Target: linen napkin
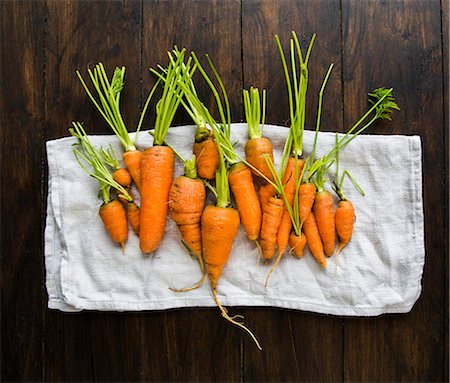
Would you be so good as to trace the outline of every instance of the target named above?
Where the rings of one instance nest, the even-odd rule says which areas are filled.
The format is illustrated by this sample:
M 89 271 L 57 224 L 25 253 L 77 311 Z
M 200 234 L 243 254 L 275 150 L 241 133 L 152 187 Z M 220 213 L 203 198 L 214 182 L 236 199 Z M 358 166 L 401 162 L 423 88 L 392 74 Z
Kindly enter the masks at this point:
M 323 271 L 307 249 L 302 260 L 284 254 L 265 288 L 264 281 L 271 266 L 256 265 L 257 249 L 246 237 L 242 226 L 235 240 L 232 252 L 218 285 L 219 298 L 225 306 L 268 306 L 347 316 L 372 316 L 387 313 L 401 313 L 410 311 L 420 294 L 425 253 L 423 218 L 421 142 L 418 136 L 390 136 L 362 135 L 353 140 L 340 154 L 340 170 L 348 169 L 365 191 L 364 198 L 347 179 L 344 183 L 345 194 L 355 207 L 356 220 L 352 240 L 339 255 L 337 261 L 335 255 L 327 260 L 327 268 Z M 215 305 L 209 284 L 206 280 L 202 287 L 185 293 L 174 293 L 169 287 L 181 288 L 191 285 L 201 278 L 200 266 L 182 248 L 176 226 L 168 216 L 164 238 L 159 249 L 147 258 L 140 252 L 138 238 L 131 231 L 123 255 L 122 249 L 111 241 L 98 215 L 98 210 L 102 202 L 98 197 L 98 182 L 83 171 L 74 158 L 72 145 L 76 139 L 68 137 L 47 142 L 47 154 L 49 170 L 47 216 L 45 235 L 46 285 L 48 293 L 48 307 L 65 311 L 96 310 L 120 311 L 151 310 Z M 191 156 L 195 126 L 171 127 L 166 139 L 187 159 Z M 273 142 L 275 162 L 279 163 L 288 128 L 267 124 L 263 133 Z M 243 149 L 247 138 L 247 125 L 232 124 L 232 141 L 237 141 L 236 150 L 244 157 Z M 316 156 L 324 155 L 334 146 L 335 133 L 319 133 Z M 116 136 L 90 136 L 93 145 L 112 145 L 118 154 L 122 150 Z M 152 136 L 146 132 L 139 132 L 137 148 L 144 149 L 152 144 Z M 307 157 L 311 152 L 315 132 L 305 131 L 303 147 Z M 175 176 L 183 173 L 183 165 L 176 160 Z M 329 171 L 329 179 L 334 180 L 334 165 Z

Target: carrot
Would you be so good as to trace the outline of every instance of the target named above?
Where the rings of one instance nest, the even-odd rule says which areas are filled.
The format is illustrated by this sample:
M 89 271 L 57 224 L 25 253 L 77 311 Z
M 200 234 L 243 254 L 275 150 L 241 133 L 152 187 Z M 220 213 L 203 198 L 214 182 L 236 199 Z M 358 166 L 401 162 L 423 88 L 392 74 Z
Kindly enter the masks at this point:
M 126 188 L 130 187 L 132 180 L 132 178 L 129 172 L 126 168 L 119 168 L 113 172 L 113 179 L 122 186 Z
M 242 323 L 236 320 L 237 316 L 231 317 L 219 301 L 217 293 L 217 286 L 223 269 L 229 257 L 234 239 L 237 233 L 240 222 L 239 212 L 230 206 L 230 189 L 226 166 L 224 148 L 218 144 L 219 156 L 219 166 L 215 174 L 216 188 L 212 188 L 217 200 L 216 205 L 210 205 L 206 207 L 202 215 L 201 224 L 203 255 L 212 289 L 214 299 L 222 314 L 225 319 L 244 330 L 249 334 L 260 350 L 262 349 L 258 341 L 251 331 Z M 214 132 L 216 140 L 218 134 L 224 137 L 229 137 L 229 131 L 231 123 L 230 108 L 224 85 L 210 58 L 206 55 L 210 67 L 220 87 L 225 104 L 226 111 L 225 115 L 220 95 L 194 53 L 191 53 L 196 65 L 213 93 L 218 107 L 221 120 L 220 124 L 215 121 L 208 110 L 201 102 L 193 91 L 188 86 L 182 85 L 185 95 L 195 106 L 197 111 L 202 111 L 202 116 Z
M 291 248 L 291 252 L 295 252 L 295 253 L 299 258 L 303 256 L 304 249 L 306 245 L 307 239 L 306 240 L 306 235 L 302 232 L 300 236 L 297 236 L 295 232 L 291 232 L 289 239 L 289 244 Z
M 128 229 L 126 215 L 125 210 L 122 204 L 116 199 L 102 204 L 100 208 L 99 213 L 104 225 L 113 241 L 119 244 L 123 247 L 128 237 Z
M 325 256 L 322 242 L 317 226 L 314 214 L 309 214 L 307 218 L 303 224 L 303 230 L 306 237 L 308 246 L 312 254 L 318 263 L 324 268 L 326 267 L 326 260 Z
M 305 182 L 300 184 L 299 189 L 298 196 L 299 194 L 298 200 L 299 214 L 300 222 L 303 224 L 311 212 L 314 202 L 316 194 L 316 188 L 312 182 Z
M 261 210 L 261 206 L 255 189 L 253 183 L 252 173 L 249 167 L 243 163 L 240 162 L 233 165 L 229 170 L 228 177 L 230 186 L 236 201 L 237 208 L 241 216 L 242 223 L 246 231 L 248 239 L 254 241 L 258 239 L 261 227 L 262 214 Z
M 261 173 L 266 178 L 272 181 L 274 181 L 263 154 L 267 154 L 273 163 L 273 147 L 271 142 L 268 138 L 262 137 L 264 122 L 265 124 L 266 98 L 266 91 L 262 90 L 262 108 L 259 94 L 259 90 L 250 86 L 250 90 L 243 89 L 243 95 L 245 112 L 249 135 L 249 139 L 246 143 L 245 148 L 246 159 L 256 170 L 252 170 L 253 174 L 261 178 Z
M 333 254 L 335 245 L 335 218 L 333 198 L 330 192 L 325 190 L 317 192 L 313 208 L 314 215 L 320 235 L 323 243 L 325 254 L 330 257 Z
M 337 254 L 350 242 L 352 235 L 353 231 L 353 227 L 355 219 L 355 215 L 354 208 L 351 202 L 347 200 L 341 200 L 338 205 L 335 215 L 335 223 L 340 242 L 338 247 Z
M 115 189 L 119 197 L 131 203 L 133 199 L 126 189 L 115 181 L 107 167 L 108 165 L 103 155 L 104 151 L 103 148 L 97 149 L 93 146 L 81 124 L 77 122 L 73 122 L 73 128 L 69 129 L 70 134 L 78 139 L 78 148 L 74 150 L 74 154 L 75 158 L 81 167 L 90 175 L 99 181 L 100 185 L 100 191 L 103 197 L 103 203 L 99 210 L 99 214 L 106 229 L 113 241 L 122 246 L 122 251 L 124 251 L 124 245 L 128 236 L 128 229 L 126 216 L 124 206 L 116 199 L 111 200 L 110 196 L 111 188 Z M 87 168 L 85 164 L 89 165 L 92 169 L 92 171 Z
M 266 183 L 259 188 L 259 195 L 261 207 L 264 208 L 270 198 L 270 197 L 274 197 L 276 194 L 276 190 L 272 183 Z
M 194 252 L 198 259 L 201 259 L 202 253 L 202 243 L 200 222 L 204 206 L 206 195 L 205 187 L 202 181 L 196 177 L 196 173 L 189 174 L 186 170 L 185 174 L 176 178 L 171 186 L 169 196 L 169 207 L 172 219 L 177 225 L 183 239 L 189 248 Z M 193 157 L 193 162 L 190 163 L 194 168 L 195 173 L 195 157 Z
M 158 248 L 163 237 L 168 209 L 170 187 L 172 183 L 174 164 L 174 152 L 170 147 L 164 146 L 165 138 L 183 94 L 180 83 L 187 79 L 180 77 L 180 66 L 184 59 L 184 48 L 175 62 L 169 52 L 169 64 L 167 70 L 167 75 L 161 98 L 157 104 L 153 146 L 144 151 L 141 160 L 141 194 L 140 227 L 139 235 L 140 241 L 140 247 L 143 253 L 152 253 Z
M 98 99 L 95 98 L 78 70 L 76 72 L 79 79 L 88 96 L 102 116 L 116 135 L 121 143 L 125 151 L 123 158 L 125 164 L 138 189 L 140 189 L 140 160 L 141 152 L 137 150 L 135 143 L 151 98 L 158 85 L 159 81 L 154 85 L 147 99 L 141 114 L 134 139 L 131 139 L 120 110 L 120 98 L 124 85 L 125 67 L 116 68 L 110 81 L 103 65 L 100 61 L 92 70 L 88 68 L 88 75 L 97 93 Z
M 279 228 L 283 216 L 285 203 L 282 199 L 274 197 L 270 197 L 267 204 L 264 205 L 263 210 L 263 215 L 261 229 L 261 235 L 260 233 L 261 240 L 260 242 L 262 253 L 265 259 L 271 259 L 275 254 L 277 239 L 278 228 Z
M 174 155 L 173 150 L 166 146 L 158 145 L 145 150 L 142 155 L 141 170 L 141 200 L 140 231 L 139 235 L 140 241 L 140 247 L 143 253 L 152 253 L 158 248 L 163 236 L 168 209 L 169 193 L 173 175 L 174 165 Z
M 296 191 L 296 186 L 297 180 L 300 176 L 304 163 L 303 159 L 297 159 L 294 157 L 289 157 L 283 178 L 284 190 L 287 200 L 292 207 Z M 284 254 L 289 241 L 292 225 L 292 219 L 286 206 L 285 205 L 283 216 L 277 234 L 277 245 L 279 254 Z
M 141 168 L 142 152 L 138 150 L 130 150 L 123 153 L 123 159 L 124 163 L 127 168 L 129 174 L 132 178 L 139 191 L 141 187 Z
M 247 141 L 245 147 L 246 160 L 256 168 L 263 174 L 268 178 L 272 180 L 270 173 L 264 160 L 264 154 L 268 154 L 273 161 L 273 147 L 271 142 L 268 138 L 264 137 L 259 137 L 257 138 L 252 138 Z M 260 176 L 257 172 L 253 171 L 254 174 Z
M 219 164 L 219 154 L 216 143 L 213 138 L 213 133 L 205 127 L 203 131 L 200 127 L 199 127 L 195 136 L 195 141 L 193 147 L 193 152 L 197 159 L 197 171 L 198 177 L 210 180 L 214 179 L 215 173 Z
M 127 217 L 135 234 L 139 236 L 140 222 L 140 210 L 138 206 L 133 202 L 128 202 L 126 206 L 127 212 Z

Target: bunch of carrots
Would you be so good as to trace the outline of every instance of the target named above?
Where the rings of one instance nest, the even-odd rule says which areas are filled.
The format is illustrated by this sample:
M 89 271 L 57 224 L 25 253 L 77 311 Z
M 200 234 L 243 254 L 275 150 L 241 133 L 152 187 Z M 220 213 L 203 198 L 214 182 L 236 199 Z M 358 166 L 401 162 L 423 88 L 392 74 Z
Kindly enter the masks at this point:
M 158 249 L 164 234 L 168 212 L 179 229 L 182 246 L 200 265 L 201 279 L 190 287 L 171 289 L 177 292 L 188 291 L 201 286 L 207 274 L 214 298 L 224 318 L 248 332 L 259 348 L 259 342 L 238 316 L 230 317 L 218 299 L 217 288 L 220 277 L 229 257 L 238 228 L 241 222 L 248 238 L 258 249 L 258 262 L 262 255 L 266 264 L 275 258 L 265 283 L 286 252 L 302 258 L 306 245 L 319 264 L 325 269 L 328 257 L 334 254 L 337 234 L 339 241 L 337 255 L 351 240 L 355 218 L 354 208 L 343 192 L 343 180 L 348 177 L 360 192 L 365 193 L 347 169 L 339 176 L 339 151 L 377 120 L 390 118 L 391 112 L 398 109 L 390 89 L 380 88 L 369 94 L 370 108 L 341 138 L 337 134 L 334 147 L 324 156 L 316 158 L 324 92 L 333 68 L 331 64 L 324 78 L 319 94 L 313 150 L 307 157 L 303 151 L 303 134 L 306 122 L 306 105 L 309 74 L 308 65 L 315 37 L 311 39 L 305 55 L 302 51 L 297 36 L 293 31 L 289 44 L 289 54 L 287 59 L 279 38 L 275 36 L 283 67 L 288 92 L 290 125 L 279 167 L 275 166 L 272 142 L 263 134 L 267 100 L 266 92 L 253 87 L 242 92 L 249 138 L 245 145 L 245 158 L 238 153 L 231 138 L 231 111 L 225 86 L 211 59 L 206 54 L 207 66 L 203 66 L 194 52 L 189 55 L 175 47 L 168 55 L 168 65 L 150 69 L 156 80 L 144 105 L 134 134 L 130 134 L 120 111 L 120 99 L 124 84 L 125 68 L 117 68 L 110 79 L 101 63 L 88 70 L 90 85 L 77 70 L 77 75 L 90 100 L 123 146 L 122 165 L 112 148 L 97 148 L 92 145 L 82 125 L 75 121 L 69 132 L 79 141 L 73 153 L 82 168 L 99 181 L 99 190 L 104 199 L 99 214 L 112 240 L 124 248 L 128 235 L 128 223 L 139 238 L 141 252 L 147 256 Z M 179 107 L 187 112 L 197 127 L 192 146 L 192 157 L 185 160 L 165 138 Z M 157 88 L 162 88 L 160 99 L 156 103 L 154 129 L 149 132 L 153 137 L 153 145 L 142 152 L 135 145 L 148 108 Z M 217 108 L 216 119 L 198 96 L 193 75 L 198 71 L 212 92 Z M 333 195 L 325 187 L 329 170 L 334 166 L 335 170 L 332 189 L 340 201 L 335 209 Z M 184 164 L 184 174 L 173 180 L 175 157 Z M 216 204 L 205 206 L 207 192 L 214 194 Z M 136 202 L 131 190 L 140 195 L 140 207 Z

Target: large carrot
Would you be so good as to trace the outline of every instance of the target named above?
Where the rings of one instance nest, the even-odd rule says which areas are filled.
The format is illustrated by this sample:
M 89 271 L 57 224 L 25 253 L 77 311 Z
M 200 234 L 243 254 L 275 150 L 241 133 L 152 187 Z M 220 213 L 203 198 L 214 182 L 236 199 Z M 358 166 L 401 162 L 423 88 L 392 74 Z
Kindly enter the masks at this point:
M 195 154 L 191 159 L 187 160 L 183 159 L 179 154 L 175 152 L 180 159 L 184 164 L 184 175 L 178 176 L 174 181 L 170 189 L 169 198 L 169 207 L 172 219 L 177 225 L 183 240 L 183 244 L 186 248 L 188 252 L 197 258 L 201 267 L 202 275 L 200 280 L 191 287 L 180 289 L 171 288 L 175 292 L 189 291 L 199 287 L 203 284 L 205 275 L 202 254 L 201 218 L 204 207 L 206 192 L 204 184 L 197 176 Z
M 116 68 L 110 81 L 102 63 L 98 63 L 93 70 L 88 69 L 89 76 L 97 94 L 98 100 L 95 98 L 78 70 L 76 72 L 79 79 L 88 96 L 120 141 L 125 151 L 123 155 L 123 160 L 137 187 L 140 189 L 141 183 L 140 178 L 141 152 L 136 148 L 135 143 L 151 98 L 157 87 L 159 80 L 155 85 L 149 95 L 142 111 L 134 139 L 130 137 L 126 126 L 121 114 L 120 107 L 120 99 L 122 90 L 124 86 L 125 67 Z
M 100 191 L 103 197 L 103 203 L 99 210 L 99 214 L 107 231 L 113 241 L 122 246 L 122 252 L 128 236 L 128 228 L 125 210 L 122 204 L 116 199 L 111 200 L 110 192 L 112 187 L 120 196 L 131 204 L 133 200 L 130 194 L 119 184 L 115 181 L 107 167 L 108 165 L 102 155 L 103 149 L 97 149 L 93 146 L 81 124 L 77 122 L 73 122 L 73 128 L 69 129 L 70 134 L 78 139 L 78 147 L 74 151 L 75 158 L 81 167 L 90 175 L 98 180 L 100 184 Z M 86 165 L 90 166 L 93 170 L 89 170 Z
M 252 170 L 255 175 L 261 177 L 260 174 L 264 175 L 269 180 L 273 181 L 272 176 L 265 159 L 263 155 L 268 155 L 273 163 L 273 148 L 272 144 L 268 138 L 262 136 L 264 123 L 265 123 L 266 99 L 266 91 L 263 89 L 262 96 L 262 107 L 259 94 L 259 90 L 250 86 L 250 90 L 243 89 L 243 96 L 246 120 L 248 126 L 249 138 L 245 146 L 246 159 L 256 170 Z
M 172 182 L 174 165 L 174 151 L 169 147 L 164 145 L 165 138 L 181 99 L 183 92 L 179 84 L 187 79 L 180 76 L 180 66 L 184 59 L 184 48 L 175 62 L 170 52 L 166 78 L 161 98 L 157 104 L 155 126 L 153 135 L 154 139 L 153 146 L 144 151 L 141 162 L 141 197 L 140 228 L 139 235 L 141 252 L 146 253 L 152 253 L 158 248 L 163 237 L 168 209 L 169 193 Z

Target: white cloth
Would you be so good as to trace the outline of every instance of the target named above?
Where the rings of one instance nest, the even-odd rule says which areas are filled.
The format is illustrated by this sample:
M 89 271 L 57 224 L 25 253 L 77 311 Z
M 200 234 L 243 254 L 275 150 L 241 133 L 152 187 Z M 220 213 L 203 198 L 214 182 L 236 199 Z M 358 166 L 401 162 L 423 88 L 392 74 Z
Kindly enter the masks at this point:
M 265 288 L 264 282 L 270 267 L 262 264 L 256 267 L 257 251 L 254 243 L 248 241 L 241 226 L 235 240 L 232 253 L 218 284 L 219 298 L 225 306 L 271 306 L 338 315 L 374 316 L 384 313 L 397 313 L 408 312 L 420 295 L 425 252 L 423 220 L 421 142 L 419 137 L 362 135 L 351 142 L 340 154 L 340 170 L 348 169 L 364 189 L 366 196 L 361 196 L 348 179 L 344 184 L 346 196 L 355 204 L 356 220 L 352 241 L 339 255 L 337 265 L 333 262 L 334 256 L 327 260 L 327 269 L 322 270 L 307 249 L 302 260 L 284 255 Z M 101 200 L 98 196 L 98 182 L 84 172 L 76 162 L 72 152 L 75 138 L 69 137 L 46 142 L 49 169 L 47 219 L 45 235 L 46 281 L 49 308 L 65 311 L 96 310 L 126 311 L 131 310 L 152 310 L 215 305 L 209 284 L 206 280 L 202 287 L 185 293 L 176 293 L 168 289 L 170 285 L 179 288 L 193 285 L 200 277 L 200 267 L 181 247 L 176 226 L 168 216 L 165 236 L 158 250 L 147 259 L 140 253 L 138 238 L 131 231 L 123 255 L 121 248 L 111 241 L 98 215 Z M 167 139 L 185 158 L 190 158 L 195 127 L 191 126 L 170 128 Z M 267 125 L 263 132 L 274 144 L 276 164 L 279 160 L 288 129 L 283 127 Z M 239 141 L 236 146 L 237 152 L 243 155 L 243 145 L 247 138 L 246 124 L 232 124 L 232 140 Z M 319 133 L 317 156 L 323 155 L 334 145 L 335 133 Z M 90 136 L 95 145 L 111 145 L 119 154 L 121 148 L 115 136 Z M 311 153 L 314 132 L 305 131 L 303 147 L 306 156 Z M 140 132 L 137 147 L 143 149 L 151 145 L 152 137 L 146 132 Z M 175 177 L 183 172 L 181 163 L 176 159 Z M 333 180 L 335 170 L 333 165 L 329 175 Z

